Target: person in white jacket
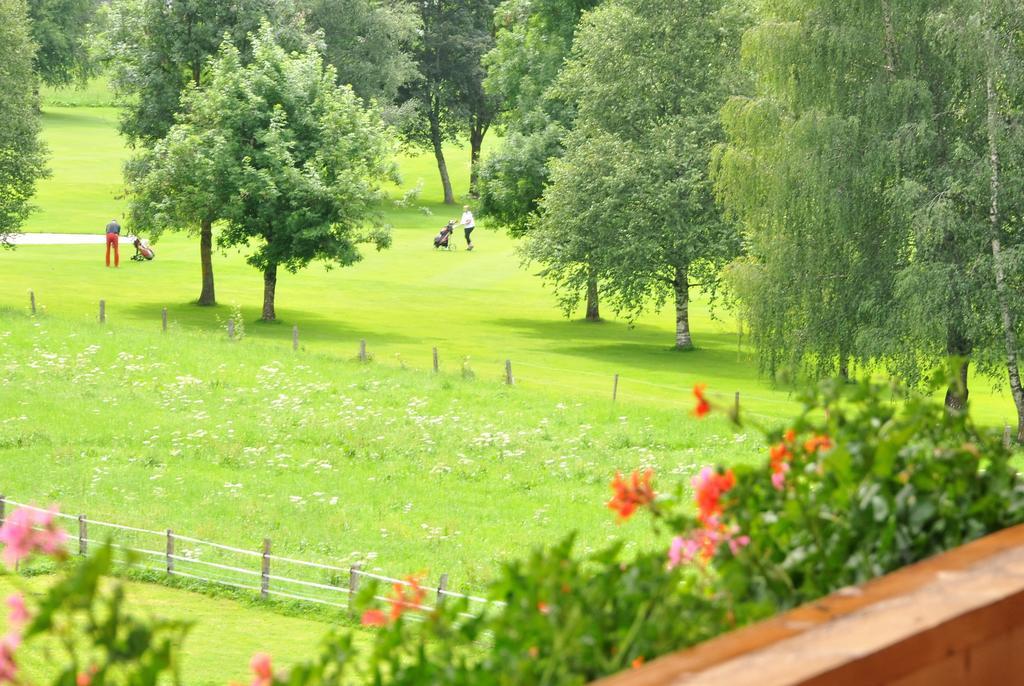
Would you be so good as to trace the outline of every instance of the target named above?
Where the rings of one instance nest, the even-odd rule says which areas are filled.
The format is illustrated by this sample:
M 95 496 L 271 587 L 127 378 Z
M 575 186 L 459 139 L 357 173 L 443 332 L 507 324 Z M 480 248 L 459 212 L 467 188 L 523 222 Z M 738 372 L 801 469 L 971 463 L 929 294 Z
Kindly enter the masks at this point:
M 461 223 L 464 227 L 467 250 L 471 251 L 474 247 L 471 240 L 471 234 L 475 227 L 475 221 L 469 206 L 466 205 L 462 216 Z

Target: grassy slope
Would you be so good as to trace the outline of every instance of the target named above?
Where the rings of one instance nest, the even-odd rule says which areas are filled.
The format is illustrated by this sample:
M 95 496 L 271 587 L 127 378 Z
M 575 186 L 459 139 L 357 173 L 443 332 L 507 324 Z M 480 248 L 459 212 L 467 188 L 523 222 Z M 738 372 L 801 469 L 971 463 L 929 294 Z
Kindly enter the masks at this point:
M 86 512 L 91 518 L 165 530 L 256 550 L 263 536 L 273 539 L 275 552 L 344 566 L 360 560 L 370 569 L 394 575 L 423 571 L 432 579 L 448 571 L 454 588 L 480 588 L 498 561 L 579 528 L 584 546 L 598 546 L 619 531 L 603 504 L 613 472 L 651 466 L 670 482 L 687 479 L 704 463 L 753 459 L 762 452 L 756 439 L 735 438 L 721 419 L 700 423 L 672 411 L 605 402 L 566 403 L 541 391 L 505 387 L 493 378 L 474 379 L 361 364 L 301 351 L 297 354 L 248 339 L 236 344 L 178 329 L 167 334 L 138 332 L 120 325 L 82 326 L 48 317 L 36 320 L 0 311 L 0 384 L 19 392 L 0 394 L 0 460 L 6 465 L 3 490 L 14 500 L 61 503 L 67 512 Z M 159 549 L 162 541 L 140 540 L 135 545 Z M 632 532 L 643 545 L 647 531 Z M 225 562 L 253 565 L 252 559 Z
M 794 410 L 787 396 L 759 378 L 749 350 L 738 351 L 735 322 L 712 320 L 705 302 L 696 298 L 691 319 L 699 352 L 682 355 L 672 352 L 671 312 L 651 313 L 631 327 L 614 320 L 597 326 L 563 319 L 540 281 L 520 265 L 511 240 L 482 223 L 476 234 L 478 252 L 434 253 L 429 246 L 434 232 L 456 209 L 442 206 L 432 156 L 421 155 L 402 157 L 405 189 L 424 181 L 423 203 L 432 209 L 433 217 L 414 209 L 389 208 L 387 218 L 396 228 L 393 248 L 354 267 L 330 272 L 316 266 L 296 276 L 283 274 L 279 283 L 279 314 L 285 326 L 250 326 L 253 335 L 287 342 L 291 323 L 300 324 L 304 341 L 311 349 L 349 354 L 364 337 L 383 359 L 400 353 L 408 363 L 425 369 L 430 364 L 430 346 L 438 345 L 445 362 L 456 365 L 468 354 L 478 369 L 497 376 L 505 359 L 513 359 L 520 382 L 561 389 L 565 394 L 608 397 L 613 373 L 623 374 L 620 396 L 624 400 L 686 405 L 685 388 L 699 380 L 726 394 L 740 389 L 750 410 L 779 416 Z M 176 234 L 159 241 L 157 262 L 144 265 L 128 264 L 114 274 L 103 269 L 99 247 L 23 247 L 14 254 L 0 254 L 6 278 L 0 281 L 0 304 L 23 306 L 27 288 L 34 288 L 43 303 L 65 316 L 92 318 L 98 298 L 107 298 L 113 318 L 154 323 L 162 306 L 170 307 L 173 318 L 184 326 L 210 330 L 224 314 L 189 306 L 199 289 L 195 238 Z M 126 153 L 116 133 L 116 111 L 107 107 L 46 107 L 44 132 L 53 152 L 53 177 L 40 185 L 38 203 L 43 209 L 25 226 L 28 231 L 94 232 L 119 210 L 120 164 Z M 218 296 L 222 303 L 240 303 L 250 321 L 257 317 L 262 285 L 259 276 L 234 252 L 216 257 Z M 1012 404 L 1004 392 L 988 392 L 988 383 L 977 379 L 972 399 L 977 416 L 996 423 L 1011 415 Z M 466 189 L 468 173 L 465 150 L 451 149 L 448 156 L 456 188 Z M 48 95 L 47 102 L 104 102 L 98 93 Z
M 185 644 L 182 657 L 182 673 L 184 682 L 190 686 L 222 686 L 232 680 L 244 683 L 249 681 L 248 662 L 254 652 L 267 652 L 273 655 L 275 666 L 284 667 L 313 656 L 320 638 L 330 630 L 328 623 L 275 615 L 228 600 L 146 584 L 127 583 L 127 596 L 132 608 L 157 617 L 187 620 L 197 622 Z M 19 650 L 18 659 L 28 683 L 38 683 L 53 675 L 56 666 L 39 645 L 32 643 Z M 18 581 L 16 587 L 9 577 L 0 577 L 0 595 L 6 596 L 14 590 L 26 588 L 31 592 L 41 593 L 49 581 L 48 576 Z M 0 629 L 5 629 L 6 614 L 0 617 Z
M 692 319 L 701 352 L 680 356 L 671 351 L 671 313 L 647 316 L 631 328 L 619 320 L 597 326 L 564 320 L 538 279 L 520 267 L 512 240 L 483 226 L 477 232 L 477 252 L 434 253 L 430 239 L 444 220 L 458 212 L 437 202 L 436 170 L 429 155 L 403 158 L 404 187 L 425 183 L 423 202 L 434 211 L 430 217 L 415 209 L 389 208 L 387 218 L 396 228 L 392 250 L 372 255 L 353 268 L 328 272 L 316 266 L 296 276 L 282 275 L 279 287 L 279 314 L 286 326 L 250 326 L 253 335 L 287 340 L 291 323 L 299 323 L 305 343 L 314 349 L 348 353 L 365 337 L 383 359 L 400 354 L 412 365 L 428 367 L 431 347 L 437 344 L 446 363 L 457 364 L 469 354 L 478 368 L 496 376 L 508 357 L 516 363 L 516 376 L 523 382 L 609 396 L 613 373 L 624 375 L 619 394 L 625 400 L 667 401 L 698 379 L 726 392 L 743 389 L 754 407 L 777 412 L 785 394 L 772 392 L 755 374 L 748 354 L 737 354 L 733 324 L 711 321 L 706 308 L 697 304 Z M 0 284 L 0 304 L 23 304 L 28 287 L 54 312 L 74 317 L 92 317 L 97 299 L 106 297 L 113 319 L 153 322 L 162 306 L 171 307 L 171 316 L 184 326 L 211 329 L 218 313 L 189 306 L 198 286 L 195 240 L 187 235 L 169 235 L 157 244 L 158 261 L 144 265 L 129 263 L 113 274 L 102 268 L 101 247 L 25 247 L 1 256 L 7 276 Z M 40 185 L 38 203 L 43 209 L 25 226 L 28 231 L 96 232 L 121 207 L 116 198 L 120 159 L 126 154 L 116 133 L 116 112 L 110 108 L 47 108 L 43 121 L 53 157 L 54 176 Z M 249 320 L 257 318 L 261 280 L 238 254 L 216 257 L 218 296 L 222 303 L 241 303 Z M 456 188 L 465 188 L 468 171 L 464 151 L 453 149 L 450 154 Z

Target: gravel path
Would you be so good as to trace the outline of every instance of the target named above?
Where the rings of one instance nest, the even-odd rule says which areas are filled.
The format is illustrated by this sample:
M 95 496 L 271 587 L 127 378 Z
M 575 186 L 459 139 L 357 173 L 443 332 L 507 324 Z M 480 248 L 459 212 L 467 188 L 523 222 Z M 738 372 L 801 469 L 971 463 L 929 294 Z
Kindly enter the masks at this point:
M 105 245 L 105 234 L 68 234 L 46 233 L 25 233 L 12 236 L 9 242 L 16 245 Z M 120 240 L 121 244 L 130 244 L 134 237 L 123 235 Z

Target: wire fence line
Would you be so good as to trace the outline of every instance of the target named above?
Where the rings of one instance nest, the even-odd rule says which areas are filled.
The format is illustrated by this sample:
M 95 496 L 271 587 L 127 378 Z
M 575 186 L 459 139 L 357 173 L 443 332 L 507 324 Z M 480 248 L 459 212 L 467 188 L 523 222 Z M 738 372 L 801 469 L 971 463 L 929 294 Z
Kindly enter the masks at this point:
M 355 600 L 363 581 L 370 580 L 406 588 L 412 586 L 410 579 L 400 579 L 363 570 L 360 562 L 344 567 L 272 554 L 270 539 L 264 539 L 261 550 L 247 549 L 174 533 L 173 530 L 158 531 L 91 519 L 85 516 L 57 512 L 0 495 L 0 525 L 6 520 L 8 506 L 40 512 L 49 512 L 69 524 L 68 537 L 74 553 L 85 557 L 93 546 L 111 545 L 114 549 L 131 553 L 134 559 L 126 561 L 131 567 L 157 573 L 255 593 L 264 600 L 273 597 L 355 611 Z M 433 599 L 434 605 L 415 605 L 415 609 L 431 612 L 449 598 L 466 600 L 475 613 L 487 606 L 502 607 L 506 603 L 448 590 L 448 574 L 441 574 L 436 585 L 419 584 Z M 373 600 L 390 605 L 394 599 L 376 594 Z M 403 605 L 413 607 L 407 600 Z
M 684 383 L 676 384 L 660 383 L 614 373 L 556 367 L 515 361 L 515 369 L 523 368 L 546 372 L 554 372 L 569 377 L 587 377 L 595 380 L 603 379 L 608 385 L 613 403 L 619 400 L 621 380 L 621 394 L 634 399 L 663 404 L 667 399 L 664 395 L 658 396 L 637 393 L 630 389 L 637 386 L 656 389 L 676 394 L 681 404 L 688 402 L 693 388 Z M 785 393 L 786 397 L 770 397 L 751 393 L 741 389 L 731 393 L 707 391 L 706 395 L 722 404 L 731 405 L 738 411 L 740 398 L 772 406 L 792 399 L 792 393 Z M 581 389 L 579 384 L 561 383 L 542 376 L 521 376 L 513 373 L 513 360 L 505 360 L 504 381 L 508 386 L 519 382 L 546 388 L 555 388 L 577 392 Z M 365 339 L 360 339 L 356 359 L 364 363 L 375 359 Z M 107 300 L 100 299 L 97 320 L 100 324 L 108 323 Z M 300 326 L 294 325 L 291 332 L 290 342 L 293 351 L 300 350 Z M 228 340 L 237 340 L 235 320 L 229 317 L 224 326 Z M 785 415 L 757 413 L 744 410 L 745 415 L 767 420 L 780 420 Z M 440 372 L 440 356 L 438 347 L 432 348 L 433 372 Z M 169 331 L 168 309 L 164 307 L 161 311 L 161 326 L 165 333 Z M 30 309 L 34 316 L 37 312 L 35 291 L 29 289 Z M 462 369 L 465 374 L 468 357 L 462 358 Z M 401 361 L 402 368 L 407 368 L 406 362 Z

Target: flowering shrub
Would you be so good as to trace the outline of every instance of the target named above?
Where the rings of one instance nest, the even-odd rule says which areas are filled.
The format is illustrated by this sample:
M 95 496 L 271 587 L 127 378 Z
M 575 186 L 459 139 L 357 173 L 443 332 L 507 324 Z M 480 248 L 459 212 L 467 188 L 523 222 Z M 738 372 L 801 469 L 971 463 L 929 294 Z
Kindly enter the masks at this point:
M 858 583 L 1024 520 L 1024 488 L 997 433 L 975 427 L 965 415 L 947 413 L 941 405 L 920 396 L 893 403 L 891 388 L 827 383 L 805 396 L 803 413 L 782 430 L 768 430 L 764 462 L 754 466 L 706 467 L 690 482 L 658 494 L 653 472 L 614 475 L 608 506 L 626 533 L 639 512 L 648 515 L 664 546 L 627 556 L 621 541 L 595 552 L 576 553 L 573 538 L 535 550 L 527 559 L 507 562 L 489 591 L 494 603 L 477 615 L 469 614 L 468 601 L 450 597 L 435 608 L 415 577 L 393 587 L 386 611 L 370 605 L 381 592 L 371 583 L 360 592 L 363 625 L 378 627 L 371 653 L 357 657 L 352 636 L 340 631 L 324 639 L 318 658 L 279 674 L 266 654 L 252 659 L 253 686 L 333 686 L 343 684 L 579 684 L 625 669 L 850 584 Z M 0 684 L 15 680 L 18 643 L 44 632 L 61 632 L 70 656 L 62 684 L 152 683 L 174 663 L 174 649 L 188 627 L 172 623 L 144 624 L 124 613 L 119 589 L 98 584 L 111 565 L 109 547 L 68 572 L 34 611 L 19 597 L 10 599 L 12 632 L 0 641 Z M 0 532 L 7 561 L 38 552 L 61 558 L 63 537 L 47 513 L 13 514 Z M 699 386 L 694 414 L 699 418 L 717 410 Z M 731 409 L 729 417 L 739 425 L 746 422 Z
M 0 528 L 0 542 L 4 543 L 3 560 L 9 567 L 35 555 L 44 555 L 56 561 L 63 574 L 37 602 L 27 603 L 26 594 L 20 592 L 7 597 L 9 632 L 0 639 L 0 684 L 27 684 L 19 670 L 17 654 L 22 645 L 38 639 L 49 647 L 48 661 L 59 668 L 54 686 L 92 686 L 115 685 L 148 686 L 179 682 L 174 670 L 176 653 L 188 629 L 185 623 L 138 619 L 125 609 L 123 588 L 118 584 L 104 579 L 111 571 L 113 560 L 111 546 L 103 546 L 90 558 L 72 563 L 65 548 L 66 534 L 55 523 L 56 509 L 21 508 L 11 513 Z

